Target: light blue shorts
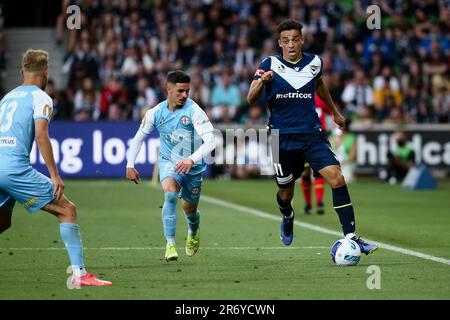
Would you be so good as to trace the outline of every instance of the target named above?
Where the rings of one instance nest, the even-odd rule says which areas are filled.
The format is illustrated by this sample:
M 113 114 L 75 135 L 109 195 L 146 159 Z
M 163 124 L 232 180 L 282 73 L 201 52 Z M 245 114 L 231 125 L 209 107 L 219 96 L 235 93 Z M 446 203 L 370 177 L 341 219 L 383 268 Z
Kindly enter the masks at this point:
M 54 200 L 53 191 L 53 184 L 50 179 L 31 167 L 29 167 L 20 172 L 14 173 L 0 171 L 0 208 L 5 208 L 12 211 L 16 200 L 26 208 L 31 213 L 36 212 L 49 203 Z
M 160 182 L 169 177 L 173 178 L 177 183 L 180 188 L 179 197 L 188 202 L 192 204 L 198 204 L 200 197 L 201 191 L 202 177 L 202 173 L 194 174 L 186 174 L 184 173 L 176 174 L 173 169 L 173 165 L 168 161 L 159 161 L 159 173 Z

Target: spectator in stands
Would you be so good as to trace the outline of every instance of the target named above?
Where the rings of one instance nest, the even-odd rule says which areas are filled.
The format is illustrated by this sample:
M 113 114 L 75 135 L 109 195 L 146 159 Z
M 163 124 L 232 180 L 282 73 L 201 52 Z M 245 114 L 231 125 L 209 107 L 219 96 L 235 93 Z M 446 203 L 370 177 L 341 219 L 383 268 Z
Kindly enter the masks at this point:
M 277 54 L 277 50 L 276 43 L 273 39 L 267 38 L 269 39 L 265 39 L 262 46 L 260 57 L 266 57 Z
M 123 118 L 121 107 L 116 103 L 113 103 L 109 106 L 108 111 L 108 118 L 106 118 L 110 121 L 119 121 L 124 120 L 124 116 Z
M 111 104 L 116 103 L 122 104 L 122 105 L 126 104 L 127 98 L 127 94 L 124 87 L 119 80 L 115 78 L 112 78 L 107 81 L 106 87 L 102 90 L 101 94 L 100 107 L 100 119 L 104 119 L 108 118 L 108 110 Z
M 99 78 L 99 70 L 97 62 L 95 57 L 95 53 L 91 51 L 91 47 L 90 43 L 88 39 L 84 39 L 78 47 L 78 50 L 67 59 L 66 64 L 69 71 L 69 85 L 76 90 L 77 89 L 81 88 L 84 78 L 90 77 L 96 82 Z
M 196 73 L 194 73 L 191 78 L 191 83 L 190 98 L 197 102 L 201 107 L 205 107 L 208 105 L 210 98 L 210 90 L 208 86 L 204 83 L 200 74 Z
M 376 124 L 373 108 L 366 106 L 364 106 L 359 113 L 352 122 L 354 126 L 361 127 L 359 128 L 365 129 L 369 129 L 374 125 Z
M 240 122 L 250 127 L 254 126 L 258 126 L 265 125 L 267 121 L 267 117 L 266 117 L 264 108 L 262 106 L 255 104 L 253 104 L 249 106 L 247 113 L 244 114 L 241 118 Z
M 373 91 L 374 99 L 374 103 L 377 109 L 383 109 L 383 105 L 388 97 L 389 96 L 393 96 L 395 101 L 395 106 L 401 106 L 402 100 L 402 96 L 401 92 L 400 83 L 396 77 L 392 75 L 392 70 L 389 65 L 385 65 L 382 70 L 382 74 L 378 75 L 374 80 L 374 93 Z
M 346 112 L 353 114 L 358 114 L 364 106 L 369 106 L 373 105 L 373 92 L 372 87 L 368 84 L 368 80 L 361 69 L 357 69 L 354 73 L 354 77 L 349 84 L 346 85 L 342 94 L 342 100 L 345 104 Z
M 67 92 L 71 90 L 58 91 L 53 80 L 49 78 L 45 91 L 49 95 L 53 102 L 53 106 L 52 119 L 56 120 L 67 119 L 72 119 L 72 111 L 73 107 L 71 103 L 67 98 Z
M 238 47 L 235 54 L 234 69 L 235 74 L 239 74 L 242 70 L 245 67 L 249 69 L 253 69 L 255 61 L 254 62 L 254 57 L 255 53 L 254 48 L 249 47 L 248 41 L 246 37 L 244 36 L 243 36 L 239 38 L 238 43 Z
M 100 115 L 100 95 L 99 91 L 95 89 L 93 80 L 88 77 L 83 80 L 82 88 L 76 91 L 74 99 L 74 118 L 76 121 L 97 120 Z
M 414 87 L 410 87 L 407 92 L 403 106 L 404 114 L 405 112 L 407 119 L 405 120 L 409 123 L 417 123 L 420 117 L 420 110 L 424 106 L 420 107 L 425 103 L 426 105 L 426 98 L 423 94 L 418 88 Z
M 222 122 L 227 123 L 231 122 L 235 115 L 241 103 L 239 89 L 236 85 L 232 83 L 231 73 L 229 69 L 224 68 L 222 72 L 218 83 L 216 83 L 212 90 L 211 96 L 212 114 L 212 120 L 216 122 Z
M 416 123 L 433 123 L 434 121 L 434 111 L 428 100 L 421 100 L 419 103 L 418 107 L 418 111 L 415 117 Z
M 90 77 L 102 93 L 100 119 L 108 119 L 108 106 L 115 101 L 126 118 L 130 119 L 139 115 L 139 106 L 147 95 L 137 90 L 139 79 L 144 78 L 149 81 L 158 101 L 165 99 L 161 75 L 168 70 L 183 68 L 202 75 L 200 94 L 193 84 L 191 96 L 201 100 L 208 114 L 214 110 L 207 106 L 212 100 L 212 91 L 220 86 L 224 66 L 228 67 L 231 87 L 236 85 L 241 92 L 245 91 L 247 72 L 253 69 L 260 58 L 276 54 L 279 48 L 271 35 L 278 21 L 288 17 L 304 21 L 305 50 L 320 55 L 329 78 L 329 89 L 334 101 L 358 123 L 369 125 L 385 121 L 392 122 L 401 114 L 407 123 L 445 122 L 448 115 L 450 41 L 448 37 L 450 30 L 450 11 L 441 0 L 405 2 L 397 1 L 376 1 L 382 11 L 382 30 L 368 30 L 365 25 L 367 16 L 366 9 L 373 2 L 362 0 L 341 2 L 328 0 L 312 1 L 291 0 L 271 1 L 145 1 L 133 0 L 75 1 L 81 8 L 81 30 L 67 30 L 64 26 L 67 6 L 75 2 L 70 0 L 63 0 L 57 27 L 57 38 L 60 44 L 67 37 L 67 51 L 64 69 L 69 78 L 68 87 L 58 93 L 67 98 L 69 113 L 77 90 L 81 89 L 84 79 Z M 230 123 L 243 120 L 241 111 L 248 107 L 237 102 L 234 116 L 220 114 L 220 121 Z M 126 88 L 116 96 L 111 94 L 110 81 L 113 77 Z M 386 107 L 392 94 L 399 112 Z M 0 30 L 0 68 L 5 49 L 1 40 L 3 34 Z M 410 97 L 410 87 L 418 92 Z M 387 81 L 386 74 L 395 79 Z M 375 97 L 371 88 L 373 82 Z M 204 98 L 211 91 L 210 98 Z
M 392 41 L 386 37 L 382 29 L 375 29 L 372 34 L 365 38 L 363 46 L 363 61 L 365 65 L 369 65 L 372 60 L 372 55 L 376 52 L 381 52 L 383 56 L 384 61 L 387 63 L 392 63 L 394 56 L 393 58 L 394 49 Z
M 435 78 L 444 76 L 448 70 L 447 60 L 445 55 L 440 49 L 440 45 L 438 41 L 431 41 L 431 48 L 429 54 L 427 54 L 424 60 L 423 69 L 424 74 L 427 78 L 426 77 L 427 82 L 430 86 L 430 90 L 433 90 L 432 86 Z M 448 51 L 447 58 L 450 58 L 450 53 Z
M 100 77 L 101 83 L 105 86 L 108 80 L 108 79 L 115 78 L 119 79 L 121 75 L 121 71 L 116 60 L 113 56 L 108 56 L 105 60 L 104 64 L 100 70 Z
M 386 108 L 387 114 L 386 112 L 386 117 L 383 118 L 382 123 L 385 124 L 391 125 L 398 126 L 405 124 L 405 121 L 402 109 L 393 105 L 391 106 Z M 387 99 L 391 101 L 390 103 L 393 104 L 393 97 L 387 97 L 389 98 Z
M 402 89 L 404 93 L 408 92 L 409 88 L 420 88 L 424 87 L 423 74 L 421 65 L 418 62 L 413 60 L 413 58 L 409 58 L 405 61 L 406 65 L 404 71 L 401 77 Z
M 434 111 L 435 110 L 438 123 L 450 123 L 450 96 L 449 91 L 450 83 L 446 85 L 443 84 L 437 91 L 433 96 L 432 102 Z
M 346 50 L 344 46 L 339 44 L 338 46 L 337 44 L 337 50 L 336 55 L 332 53 L 333 61 L 333 72 L 335 72 L 339 74 L 341 74 L 345 77 L 351 76 L 352 72 L 353 64 L 351 59 L 348 55 Z
M 139 121 L 142 119 L 146 111 L 150 108 L 154 107 L 158 103 L 158 99 L 155 91 L 149 84 L 147 79 L 143 77 L 140 77 L 137 82 L 137 96 L 135 100 L 132 117 L 134 120 Z

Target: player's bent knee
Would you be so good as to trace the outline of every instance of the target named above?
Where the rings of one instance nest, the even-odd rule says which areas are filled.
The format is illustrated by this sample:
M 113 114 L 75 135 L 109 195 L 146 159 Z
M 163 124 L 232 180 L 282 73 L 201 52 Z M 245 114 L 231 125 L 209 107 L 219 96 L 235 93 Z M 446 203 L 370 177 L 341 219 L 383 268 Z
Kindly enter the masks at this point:
M 191 214 L 195 214 L 197 211 L 197 206 L 189 203 L 184 202 L 183 205 L 183 210 L 186 214 L 190 215 Z
M 76 206 L 73 202 L 69 201 L 62 206 L 61 215 L 64 220 L 70 222 L 76 222 L 77 218 L 77 211 Z
M 329 181 L 330 187 L 334 189 L 345 185 L 345 179 L 341 172 L 339 170 Z
M 178 194 L 175 192 L 165 192 L 164 195 L 165 201 L 173 203 L 177 202 L 178 198 Z
M 291 202 L 293 198 L 294 193 L 293 190 L 289 189 L 279 189 L 279 195 L 282 201 L 285 202 Z
M 68 206 L 67 204 L 68 209 L 68 213 L 69 211 L 70 215 L 72 215 L 76 216 L 77 209 L 75 204 L 74 203 L 69 201 Z
M 197 210 L 196 208 L 189 208 L 186 210 L 187 209 L 182 210 L 186 213 L 184 214 L 190 215 L 194 214 L 198 211 Z

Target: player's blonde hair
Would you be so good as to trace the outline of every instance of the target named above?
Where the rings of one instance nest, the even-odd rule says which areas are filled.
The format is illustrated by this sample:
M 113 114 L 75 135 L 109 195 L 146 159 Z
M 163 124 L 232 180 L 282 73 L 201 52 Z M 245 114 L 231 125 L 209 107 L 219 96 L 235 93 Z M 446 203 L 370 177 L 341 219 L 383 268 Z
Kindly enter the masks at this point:
M 22 61 L 22 67 L 25 71 L 34 73 L 39 72 L 41 72 L 47 70 L 48 66 L 48 57 L 49 55 L 47 51 L 41 50 L 37 50 L 29 49 L 23 54 Z

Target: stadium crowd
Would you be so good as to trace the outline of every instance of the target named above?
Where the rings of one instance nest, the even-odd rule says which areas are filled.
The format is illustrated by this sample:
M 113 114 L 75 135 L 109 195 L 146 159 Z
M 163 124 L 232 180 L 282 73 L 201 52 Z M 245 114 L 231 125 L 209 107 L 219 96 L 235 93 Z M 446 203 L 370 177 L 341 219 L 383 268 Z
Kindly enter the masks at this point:
M 354 123 L 369 125 L 376 123 L 448 123 L 450 114 L 450 2 L 442 0 L 372 1 L 289 0 L 264 1 L 224 0 L 179 0 L 175 1 L 149 0 L 64 0 L 56 28 L 58 41 L 68 47 L 63 69 L 68 78 L 67 88 L 59 91 L 51 80 L 46 90 L 54 100 L 56 119 L 92 120 L 139 120 L 148 107 L 164 99 L 164 79 L 168 70 L 183 69 L 191 75 L 192 81 L 191 97 L 201 105 L 215 123 L 264 124 L 268 117 L 263 101 L 248 106 L 246 97 L 253 74 L 262 58 L 280 52 L 274 35 L 278 23 L 285 18 L 294 18 L 304 23 L 305 51 L 320 55 L 323 61 L 324 78 L 335 102 Z M 78 4 L 81 9 L 81 29 L 69 31 L 65 27 L 67 5 Z M 366 25 L 366 7 L 376 3 L 381 9 L 381 29 L 369 30 Z

